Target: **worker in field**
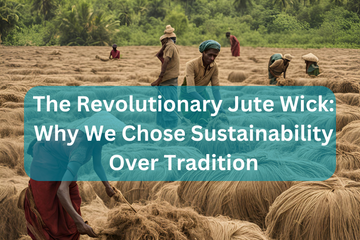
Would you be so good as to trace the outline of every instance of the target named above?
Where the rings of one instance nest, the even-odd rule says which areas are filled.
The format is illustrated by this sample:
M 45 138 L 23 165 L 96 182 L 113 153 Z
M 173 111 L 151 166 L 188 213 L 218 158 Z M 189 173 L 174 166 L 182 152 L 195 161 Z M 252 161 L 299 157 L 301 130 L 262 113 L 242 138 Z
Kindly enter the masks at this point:
M 78 133 L 72 145 L 67 144 L 72 141 L 69 133 L 66 129 L 66 137 L 65 142 L 61 135 L 58 140 L 53 133 L 49 141 L 35 139 L 29 146 L 28 152 L 33 158 L 30 169 L 30 179 L 28 187 L 21 192 L 19 202 L 25 212 L 25 216 L 27 223 L 27 230 L 30 237 L 37 240 L 63 239 L 78 240 L 81 234 L 86 234 L 92 237 L 96 237 L 96 235 L 91 227 L 84 222 L 80 212 L 81 200 L 78 186 L 76 181 L 79 169 L 92 158 L 94 170 L 99 178 L 103 183 L 108 196 L 111 197 L 116 193 L 107 180 L 105 172 L 101 162 L 101 157 L 102 147 L 109 142 L 103 134 L 100 141 L 94 140 L 88 140 L 85 133 L 85 126 L 103 126 L 104 129 L 112 129 L 117 132 L 121 132 L 125 124 L 108 112 L 99 112 L 90 117 L 77 127 L 70 130 L 72 135 L 78 130 Z
M 177 104 L 178 97 L 177 90 L 178 82 L 178 78 L 180 71 L 180 61 L 179 52 L 177 47 L 175 43 L 176 41 L 176 35 L 174 32 L 175 29 L 170 26 L 172 25 L 167 25 L 163 35 L 159 38 L 162 45 L 162 47 L 156 55 L 161 62 L 161 71 L 159 76 L 157 80 L 151 83 L 151 86 L 158 86 L 158 94 L 163 97 L 164 101 L 168 100 L 172 100 Z M 178 120 L 178 115 L 174 112 L 158 111 L 156 121 L 158 125 L 164 128 L 173 128 L 177 126 Z
M 271 86 L 272 85 L 276 85 L 277 81 L 277 78 L 279 78 L 283 72 L 284 74 L 284 78 L 286 78 L 286 72 L 290 62 L 292 59 L 294 57 L 289 54 L 285 54 L 284 57 L 282 54 L 278 53 L 271 56 L 268 65 L 269 77 Z
M 205 88 L 195 88 L 198 86 L 206 86 L 210 83 L 212 87 L 212 92 L 217 104 L 221 99 L 220 92 L 218 87 L 219 85 L 219 72 L 218 67 L 215 61 L 216 58 L 219 54 L 221 47 L 219 43 L 213 40 L 208 40 L 201 43 L 199 47 L 199 50 L 202 55 L 186 63 L 185 75 L 184 81 L 182 86 L 187 86 L 181 88 L 180 99 L 187 99 L 189 102 L 193 99 L 198 99 L 202 104 L 204 100 L 209 100 L 210 98 Z M 209 104 L 207 104 L 207 112 L 187 112 L 182 110 L 183 116 L 188 119 L 192 122 L 204 126 L 206 126 L 211 118 L 211 113 L 215 113 L 213 107 Z M 221 106 L 219 113 L 223 113 L 225 112 Z
M 240 56 L 240 44 L 236 37 L 230 34 L 230 32 L 226 32 L 226 36 L 229 40 L 231 45 L 231 50 L 232 56 L 236 56 L 234 57 Z
M 319 60 L 314 54 L 310 53 L 303 56 L 302 57 L 303 60 L 305 60 L 306 72 L 309 76 L 316 76 L 320 73 L 318 64 Z
M 109 59 L 120 59 L 120 52 L 121 51 L 117 50 L 117 45 L 115 44 L 113 44 L 112 47 L 113 48 L 110 53 Z

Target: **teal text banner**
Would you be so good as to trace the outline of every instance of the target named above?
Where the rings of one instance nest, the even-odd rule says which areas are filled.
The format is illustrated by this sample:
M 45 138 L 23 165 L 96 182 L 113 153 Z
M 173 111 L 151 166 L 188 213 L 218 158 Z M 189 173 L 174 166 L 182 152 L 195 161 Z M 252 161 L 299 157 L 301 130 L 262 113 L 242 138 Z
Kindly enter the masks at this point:
M 260 181 L 319 181 L 327 179 L 333 175 L 336 167 L 336 100 L 332 91 L 324 87 L 227 86 L 221 87 L 176 87 L 172 86 L 154 87 L 119 86 L 103 87 L 84 86 L 70 87 L 40 87 L 31 88 L 25 97 L 24 110 L 24 165 L 26 173 L 34 180 L 45 181 L 79 180 L 84 181 Z

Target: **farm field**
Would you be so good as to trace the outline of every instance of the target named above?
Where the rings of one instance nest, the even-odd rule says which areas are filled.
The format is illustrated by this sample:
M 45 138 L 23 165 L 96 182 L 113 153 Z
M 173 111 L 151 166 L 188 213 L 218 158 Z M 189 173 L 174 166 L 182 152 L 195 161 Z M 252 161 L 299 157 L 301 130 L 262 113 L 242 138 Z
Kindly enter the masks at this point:
M 241 57 L 231 57 L 230 48 L 222 48 L 216 61 L 219 67 L 220 86 L 256 86 L 269 85 L 267 66 L 270 56 L 275 53 L 290 54 L 295 57 L 291 62 L 286 75 L 287 79 L 280 79 L 278 85 L 285 86 L 326 86 L 334 92 L 336 99 L 336 156 L 337 160 L 335 176 L 325 182 L 311 183 L 304 182 L 113 182 L 138 212 L 135 216 L 126 204 L 116 205 L 114 200 L 107 197 L 100 182 L 78 182 L 82 199 L 81 210 L 84 218 L 105 239 L 257 239 L 307 239 L 356 239 L 360 234 L 360 147 L 360 50 L 350 49 L 282 49 L 241 47 Z M 17 207 L 17 198 L 21 191 L 27 186 L 29 179 L 24 170 L 24 98 L 28 90 L 36 86 L 148 86 L 157 79 L 160 72 L 160 62 L 155 56 L 160 47 L 133 46 L 117 48 L 121 53 L 121 60 L 106 61 L 111 48 L 107 47 L 6 47 L 0 46 L 0 179 L 0 239 L 30 239 L 26 236 L 26 223 L 24 215 Z M 180 58 L 180 69 L 179 86 L 183 81 L 186 62 L 200 56 L 198 48 L 179 46 Z M 321 75 L 313 79 L 305 73 L 305 64 L 301 56 L 311 52 L 318 57 Z M 304 225 L 299 228 L 294 217 L 301 214 Z M 346 215 L 349 211 L 355 213 L 351 216 Z M 84 235 L 79 239 L 90 239 Z

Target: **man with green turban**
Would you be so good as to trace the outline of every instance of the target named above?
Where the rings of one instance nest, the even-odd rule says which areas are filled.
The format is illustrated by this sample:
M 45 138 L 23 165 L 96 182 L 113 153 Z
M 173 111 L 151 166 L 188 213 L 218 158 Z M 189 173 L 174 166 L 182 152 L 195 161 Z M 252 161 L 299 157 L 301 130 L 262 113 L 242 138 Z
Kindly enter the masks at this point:
M 189 100 L 196 99 L 202 103 L 206 98 L 206 100 L 210 99 L 205 87 L 210 83 L 214 88 L 212 88 L 212 92 L 217 104 L 221 99 L 220 93 L 217 86 L 219 86 L 218 67 L 215 60 L 218 55 L 220 51 L 221 45 L 217 42 L 213 40 L 208 40 L 201 43 L 199 47 L 199 51 L 203 54 L 201 56 L 186 63 L 185 75 L 184 81 L 182 86 L 187 86 L 181 88 L 180 98 Z M 201 125 L 206 126 L 208 122 L 211 118 L 211 113 L 215 112 L 213 108 L 210 104 L 207 104 L 208 111 L 204 112 L 188 112 L 182 111 L 184 116 L 189 119 L 193 122 Z M 219 113 L 224 113 L 222 106 Z M 196 88 L 196 86 L 205 86 L 201 88 Z

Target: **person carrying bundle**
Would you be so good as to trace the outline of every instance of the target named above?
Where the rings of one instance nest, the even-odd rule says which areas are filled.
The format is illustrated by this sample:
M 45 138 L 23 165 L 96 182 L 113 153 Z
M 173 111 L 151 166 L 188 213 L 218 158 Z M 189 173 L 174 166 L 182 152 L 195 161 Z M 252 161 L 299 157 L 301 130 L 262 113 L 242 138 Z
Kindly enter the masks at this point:
M 176 40 L 176 35 L 174 32 L 175 29 L 170 26 L 172 25 L 167 25 L 163 35 L 159 38 L 162 45 L 162 47 L 156 55 L 162 63 L 161 68 L 161 72 L 157 80 L 151 83 L 151 86 L 158 86 L 158 92 L 165 100 L 172 100 L 176 103 L 178 99 L 177 90 L 178 82 L 178 78 L 180 71 L 180 61 L 179 52 L 175 44 Z M 156 121 L 158 125 L 164 128 L 173 128 L 177 126 L 178 120 L 178 115 L 174 112 L 158 111 Z
M 113 48 L 110 53 L 109 58 L 110 59 L 120 59 L 120 52 L 121 51 L 117 50 L 117 45 L 115 44 L 113 44 L 112 47 Z
M 208 40 L 201 43 L 199 47 L 199 51 L 203 54 L 201 56 L 186 63 L 185 75 L 184 81 L 182 86 L 188 86 L 181 88 L 180 98 L 189 100 L 196 99 L 202 102 L 210 98 L 205 88 L 198 89 L 194 86 L 207 86 L 210 82 L 213 87 L 215 86 L 219 86 L 218 67 L 215 60 L 218 55 L 220 51 L 221 45 L 217 42 L 213 40 Z M 188 112 L 182 111 L 184 117 L 192 121 L 191 122 L 206 126 L 208 122 L 211 118 L 211 113 L 215 113 L 213 107 L 209 104 L 207 104 L 208 111 L 204 112 Z M 221 99 L 220 93 L 218 88 L 212 88 L 212 92 L 216 102 L 217 104 Z M 220 113 L 226 113 L 222 107 L 220 109 Z
M 28 152 L 33 158 L 30 169 L 30 179 L 28 188 L 24 189 L 22 193 L 24 201 L 19 200 L 25 212 L 28 233 L 32 239 L 40 240 L 57 239 L 78 240 L 81 234 L 86 234 L 92 237 L 96 237 L 96 235 L 91 227 L 84 222 L 80 211 L 81 199 L 78 187 L 76 181 L 79 168 L 93 158 L 93 166 L 97 175 L 104 184 L 106 193 L 110 197 L 115 196 L 115 191 L 108 181 L 105 172 L 101 163 L 101 157 L 102 147 L 109 142 L 105 138 L 104 133 L 99 141 L 94 140 L 88 141 L 83 127 L 93 125 L 97 126 L 102 125 L 105 129 L 113 129 L 117 132 L 121 132 L 125 124 L 108 112 L 99 112 L 90 117 L 75 129 L 66 129 L 65 133 L 66 139 L 56 140 L 55 134 L 52 134 L 50 141 L 41 140 L 41 141 L 34 140 L 29 147 Z M 72 136 L 78 131 L 72 145 L 68 145 L 71 141 L 70 131 Z
M 318 76 L 320 72 L 319 71 L 319 67 L 317 63 L 319 62 L 319 60 L 314 54 L 310 53 L 303 56 L 302 57 L 303 60 L 305 60 L 306 68 L 306 74 L 308 74 L 310 76 Z
M 290 62 L 292 59 L 294 57 L 289 54 L 286 54 L 283 56 L 279 53 L 272 55 L 269 60 L 268 67 L 270 83 L 272 85 L 276 85 L 277 81 L 277 77 L 278 79 L 280 77 L 283 72 L 284 74 L 284 78 L 286 78 L 286 72 Z
M 230 32 L 226 32 L 226 36 L 230 41 L 231 46 L 231 50 L 232 56 L 236 56 L 234 57 L 240 56 L 240 44 L 236 37 L 232 35 L 230 35 Z

